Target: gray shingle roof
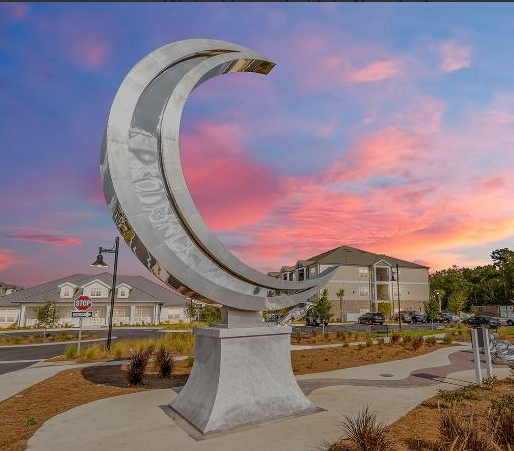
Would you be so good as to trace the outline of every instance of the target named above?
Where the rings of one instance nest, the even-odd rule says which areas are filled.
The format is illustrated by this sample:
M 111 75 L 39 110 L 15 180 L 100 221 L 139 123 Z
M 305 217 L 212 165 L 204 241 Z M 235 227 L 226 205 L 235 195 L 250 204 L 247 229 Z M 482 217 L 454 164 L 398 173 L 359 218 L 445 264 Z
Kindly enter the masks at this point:
M 110 287 L 112 283 L 112 274 L 105 272 L 94 275 L 82 274 L 75 274 L 29 288 L 4 296 L 0 297 L 0 306 L 10 306 L 20 303 L 44 303 L 47 299 L 56 300 L 60 299 L 60 290 L 58 286 L 65 283 L 71 283 L 79 287 L 95 280 L 99 280 Z M 117 275 L 116 282 L 116 286 L 125 283 L 132 287 L 128 298 L 119 298 L 115 297 L 115 302 L 122 303 L 130 303 L 135 301 L 145 303 L 145 302 L 152 303 L 159 302 L 166 306 L 182 306 L 187 302 L 185 297 L 174 291 L 161 286 L 141 276 L 131 276 Z M 82 291 L 80 288 L 73 298 L 80 295 Z
M 385 260 L 393 266 L 397 264 L 399 267 L 420 268 L 428 268 L 428 267 L 382 254 L 376 254 L 348 246 L 342 246 L 330 250 L 307 259 L 309 263 L 316 263 L 328 265 L 339 265 L 369 266 L 381 260 Z

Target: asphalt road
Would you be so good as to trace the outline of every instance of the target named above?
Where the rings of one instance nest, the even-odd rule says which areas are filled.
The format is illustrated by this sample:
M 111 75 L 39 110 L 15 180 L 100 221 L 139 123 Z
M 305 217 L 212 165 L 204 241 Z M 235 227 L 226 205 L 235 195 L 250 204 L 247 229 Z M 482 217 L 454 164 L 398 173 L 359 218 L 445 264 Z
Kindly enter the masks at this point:
M 58 356 L 63 354 L 67 343 L 56 343 L 54 344 L 18 345 L 14 346 L 0 346 L 0 374 L 18 370 L 29 366 L 39 361 Z M 128 328 L 113 328 L 112 333 L 112 337 L 113 343 L 116 339 L 129 338 L 145 338 L 154 337 L 164 333 L 157 329 L 147 328 L 134 329 Z M 326 332 L 335 332 L 339 331 L 350 332 L 367 332 L 371 331 L 370 325 L 352 324 L 329 325 L 324 328 Z M 402 330 L 425 330 L 430 331 L 432 328 L 432 324 L 416 323 L 418 324 L 402 324 Z M 314 330 L 320 334 L 322 330 L 321 326 L 315 327 L 295 325 L 293 328 L 293 333 L 299 332 L 307 334 Z M 34 333 L 37 331 L 8 331 L 2 330 L 1 334 L 7 334 L 12 335 L 21 334 Z M 95 331 L 99 336 L 107 338 L 107 329 L 103 328 Z M 388 325 L 390 333 L 398 330 L 398 324 Z M 75 329 L 73 329 L 74 334 L 79 332 Z M 61 329 L 54 333 L 60 333 Z M 438 326 L 434 323 L 434 328 Z M 92 331 L 88 328 L 88 332 Z M 83 343 L 88 342 L 84 340 Z
M 68 343 L 56 343 L 52 344 L 18 345 L 12 346 L 0 346 L 0 374 L 18 370 L 29 366 L 39 361 L 58 356 L 63 354 Z M 119 329 L 113 328 L 112 335 L 113 343 L 116 339 L 125 338 L 139 338 L 154 337 L 162 332 L 150 328 L 140 329 Z M 13 335 L 21 333 L 26 335 L 33 332 L 24 330 L 25 331 L 2 331 L 2 334 L 6 334 Z M 107 329 L 97 330 L 98 335 L 107 337 Z M 85 340 L 81 343 L 88 343 Z M 72 332 L 78 332 L 76 329 Z

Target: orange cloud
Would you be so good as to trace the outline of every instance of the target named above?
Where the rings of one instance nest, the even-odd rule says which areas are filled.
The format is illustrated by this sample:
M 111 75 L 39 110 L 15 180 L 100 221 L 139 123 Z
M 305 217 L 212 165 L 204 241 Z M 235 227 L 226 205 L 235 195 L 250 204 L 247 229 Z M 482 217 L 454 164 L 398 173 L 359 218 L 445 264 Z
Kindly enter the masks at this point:
M 397 76 L 401 74 L 403 66 L 401 62 L 397 60 L 391 60 L 387 61 L 375 61 L 359 69 L 353 70 L 347 73 L 344 80 L 349 83 L 367 83 L 380 81 Z
M 471 55 L 472 51 L 471 47 L 460 44 L 453 40 L 448 40 L 441 45 L 439 49 L 442 57 L 440 67 L 443 72 L 453 72 L 471 66 Z

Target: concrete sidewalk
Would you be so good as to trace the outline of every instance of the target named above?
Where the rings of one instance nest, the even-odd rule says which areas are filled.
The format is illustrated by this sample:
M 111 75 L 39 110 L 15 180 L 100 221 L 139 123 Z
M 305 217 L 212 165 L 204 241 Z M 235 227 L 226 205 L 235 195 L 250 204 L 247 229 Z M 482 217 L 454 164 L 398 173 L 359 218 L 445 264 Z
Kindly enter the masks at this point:
M 48 420 L 28 442 L 28 451 L 86 451 L 105 448 L 111 451 L 139 451 L 143 449 L 165 449 L 171 451 L 239 451 L 244 450 L 289 451 L 313 451 L 337 440 L 341 434 L 340 421 L 347 415 L 353 415 L 367 405 L 378 414 L 378 420 L 390 423 L 401 417 L 425 399 L 435 395 L 440 388 L 453 389 L 475 381 L 471 349 L 469 344 L 439 349 L 431 353 L 405 360 L 382 363 L 335 371 L 298 376 L 299 385 L 313 403 L 324 410 L 314 414 L 277 420 L 210 436 L 198 441 L 193 438 L 174 420 L 163 411 L 177 394 L 171 389 L 140 392 L 97 401 L 73 409 Z M 494 366 L 494 374 L 501 378 L 509 375 L 510 369 L 504 366 Z

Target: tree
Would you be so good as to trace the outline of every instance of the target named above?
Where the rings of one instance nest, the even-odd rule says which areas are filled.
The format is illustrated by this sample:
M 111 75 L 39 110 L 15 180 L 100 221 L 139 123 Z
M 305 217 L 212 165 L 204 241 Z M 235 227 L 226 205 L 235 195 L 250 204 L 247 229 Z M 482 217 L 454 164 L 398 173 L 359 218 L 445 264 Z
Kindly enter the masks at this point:
M 324 333 L 325 322 L 329 321 L 332 317 L 331 310 L 331 303 L 328 298 L 328 291 L 326 288 L 321 291 L 316 304 L 312 308 L 312 313 L 314 317 L 318 318 L 322 325 L 322 333 Z
M 199 320 L 210 325 L 217 324 L 221 322 L 221 309 L 208 305 L 204 305 L 200 311 Z
M 336 296 L 338 297 L 340 305 L 340 320 L 342 323 L 343 319 L 343 311 L 342 313 L 343 308 L 342 307 L 343 303 L 343 299 L 345 291 L 343 288 L 341 288 L 337 291 Z
M 433 295 L 429 298 L 428 302 L 424 302 L 424 309 L 428 319 L 433 323 L 433 322 L 437 316 L 440 311 L 439 306 L 439 300 L 437 296 L 438 295 Z
M 492 251 L 491 257 L 493 261 L 493 266 L 498 270 L 503 288 L 502 299 L 502 304 L 504 304 L 514 296 L 514 251 L 507 248 Z
M 465 304 L 467 297 L 465 291 L 454 291 L 450 296 L 447 305 L 447 309 L 449 312 L 459 315 L 462 310 Z
M 37 327 L 44 326 L 44 334 L 43 338 L 46 338 L 46 331 L 48 327 L 55 327 L 57 324 L 60 318 L 55 302 L 50 300 L 46 300 L 44 304 L 36 309 L 36 323 Z
M 391 313 L 391 304 L 388 302 L 379 302 L 377 308 L 378 312 L 382 313 L 386 319 L 390 319 Z
M 192 300 L 194 299 L 189 298 L 189 301 L 184 308 L 184 312 L 187 317 L 189 318 L 191 324 L 194 320 L 197 320 L 199 315 L 199 310 L 200 310 L 196 303 Z

